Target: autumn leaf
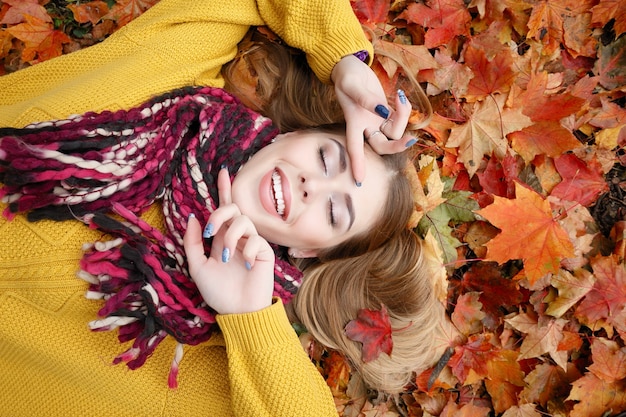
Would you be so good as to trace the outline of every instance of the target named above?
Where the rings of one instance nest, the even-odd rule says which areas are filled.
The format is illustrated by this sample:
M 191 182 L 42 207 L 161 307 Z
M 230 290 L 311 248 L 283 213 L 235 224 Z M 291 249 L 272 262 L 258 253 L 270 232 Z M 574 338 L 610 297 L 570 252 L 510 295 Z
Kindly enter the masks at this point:
M 591 8 L 592 2 L 588 0 L 544 0 L 535 5 L 529 20 L 528 25 L 529 30 L 527 36 L 543 43 L 544 47 L 542 53 L 546 55 L 549 55 L 556 51 L 564 41 L 563 37 L 564 33 L 564 19 L 575 18 Z
M 509 134 L 512 148 L 527 162 L 531 162 L 537 155 L 543 155 L 555 158 L 568 151 L 581 147 L 582 145 L 569 130 L 565 129 L 560 123 L 553 121 L 539 121 L 519 131 L 513 132 Z
M 493 204 L 477 212 L 495 226 L 502 230 L 501 234 L 486 244 L 488 250 L 486 260 L 492 260 L 502 264 L 512 259 L 524 259 L 524 272 L 531 285 L 547 273 L 554 273 L 558 271 L 561 259 L 574 256 L 573 246 L 567 234 L 553 217 L 549 202 L 533 191 L 516 184 L 516 199 L 511 200 L 495 196 Z
M 70 42 L 69 37 L 62 32 L 53 29 L 52 24 L 32 16 L 24 15 L 26 22 L 7 29 L 8 32 L 25 43 L 25 47 L 22 53 L 22 60 L 29 62 L 37 62 L 44 61 L 59 56 L 63 53 L 62 44 Z
M 491 59 L 488 59 L 485 50 L 471 46 L 466 51 L 464 56 L 467 67 L 471 68 L 474 75 L 469 82 L 468 90 L 464 97 L 469 101 L 474 101 L 481 100 L 492 94 L 499 93 L 505 93 L 509 91 L 515 75 L 512 69 L 513 64 L 513 60 L 508 49 L 499 51 L 497 55 Z
M 558 121 L 567 116 L 580 110 L 586 101 L 567 92 L 562 92 L 549 94 L 545 93 L 549 82 L 549 76 L 546 71 L 533 74 L 530 79 L 526 89 L 519 97 L 522 102 L 523 114 L 528 115 L 534 122 L 543 121 Z
M 600 0 L 598 4 L 591 8 L 592 18 L 592 23 L 597 24 L 597 26 L 602 27 L 609 23 L 612 19 L 614 22 L 613 28 L 616 38 L 626 31 L 626 0 Z
M 595 258 L 591 263 L 596 281 L 593 287 L 586 295 L 576 309 L 576 315 L 583 323 L 594 329 L 594 323 L 603 320 L 609 320 L 611 323 L 613 318 L 618 318 L 625 308 L 626 304 L 626 265 L 617 261 L 615 256 L 607 257 Z
M 521 313 L 504 321 L 517 330 L 525 334 L 520 350 L 520 354 L 519 359 L 537 358 L 547 353 L 555 360 L 555 362 L 565 370 L 567 367 L 567 352 L 559 353 L 557 348 L 563 337 L 563 329 L 567 321 L 562 319 L 549 319 L 539 322 L 537 318 L 525 313 Z
M 361 23 L 381 23 L 386 21 L 389 10 L 389 0 L 365 0 L 357 1 L 351 0 L 352 6 L 356 16 L 358 17 Z
M 89 22 L 93 25 L 97 24 L 109 11 L 109 8 L 106 2 L 102 1 L 91 1 L 86 3 L 74 4 L 69 4 L 67 7 L 73 12 L 74 18 L 78 23 L 85 23 Z
M 469 292 L 458 297 L 454 311 L 451 316 L 452 321 L 461 334 L 468 335 L 478 333 L 481 329 L 482 325 L 481 320 L 485 317 L 485 313 L 481 311 L 482 305 L 479 301 L 480 294 L 476 292 Z
M 522 114 L 521 108 L 515 109 L 504 108 L 505 95 L 497 95 L 488 98 L 484 101 L 475 104 L 467 122 L 460 126 L 452 127 L 446 147 L 459 147 L 459 160 L 463 162 L 471 177 L 478 169 L 484 156 L 493 154 L 500 158 L 504 158 L 509 148 L 506 135 L 517 130 L 521 130 L 531 124 L 530 118 Z
M 555 167 L 563 179 L 561 183 L 552 190 L 551 195 L 564 200 L 573 201 L 577 202 L 584 206 L 588 206 L 592 204 L 600 194 L 608 190 L 608 185 L 604 179 L 601 170 L 602 169 L 596 161 L 592 160 L 585 163 L 572 154 L 566 154 L 555 159 Z
M 510 350 L 501 350 L 496 357 L 489 360 L 487 364 L 488 377 L 485 380 L 485 386 L 492 399 L 493 406 L 495 413 L 502 413 L 518 404 L 518 395 L 522 390 L 525 385 L 524 378 L 524 372 L 522 371 L 518 361 L 518 352 Z
M 487 362 L 490 360 L 498 357 L 497 348 L 490 342 L 491 338 L 491 334 L 479 334 L 470 336 L 465 344 L 455 348 L 455 352 L 449 362 L 449 365 L 454 375 L 463 383 L 466 381 L 470 370 L 480 378 L 485 378 L 488 374 Z
M 534 368 L 525 378 L 525 387 L 520 395 L 521 402 L 536 403 L 544 407 L 550 400 L 568 395 L 570 390 L 570 383 L 574 380 L 580 378 L 580 373 L 571 364 L 566 371 L 559 367 L 546 363 L 541 363 Z
M 613 413 L 617 413 L 626 410 L 626 380 L 610 383 L 603 380 L 594 375 L 589 373 L 572 383 L 572 388 L 567 400 L 579 401 L 574 406 L 570 416 L 573 417 L 602 417 L 608 409 Z
M 616 342 L 602 338 L 597 338 L 593 340 L 591 347 L 593 362 L 588 368 L 595 376 L 609 383 L 617 382 L 626 378 L 626 347 L 620 348 Z
M 140 15 L 159 1 L 160 0 L 116 0 L 116 3 L 106 15 L 101 18 L 106 19 L 115 20 L 120 27 L 125 25 Z
M 425 45 L 428 49 L 447 44 L 457 36 L 465 35 L 469 33 L 469 24 L 471 17 L 462 0 L 427 0 L 425 4 L 419 3 L 412 3 L 397 17 L 427 28 L 425 39 Z
M 392 330 L 386 307 L 382 305 L 380 310 L 360 309 L 357 315 L 357 319 L 352 320 L 345 326 L 345 334 L 349 339 L 362 343 L 362 360 L 366 363 L 377 359 L 382 352 L 391 355 L 393 347 Z
M 533 404 L 522 404 L 518 406 L 512 406 L 502 414 L 502 417 L 540 417 L 543 415 L 538 412 Z
M 579 269 L 573 274 L 565 270 L 560 270 L 558 274 L 552 277 L 551 281 L 551 285 L 558 290 L 558 297 L 552 301 L 550 301 L 545 313 L 558 318 L 562 316 L 573 306 L 585 296 L 592 288 L 596 279 L 592 274 L 585 270 Z
M 462 244 L 452 233 L 452 228 L 449 222 L 458 221 L 471 221 L 475 219 L 474 210 L 478 208 L 476 202 L 470 198 L 471 193 L 460 191 L 445 191 L 441 196 L 446 200 L 432 210 L 424 214 L 419 223 L 417 229 L 421 235 L 425 235 L 429 230 L 443 252 L 443 259 L 447 266 L 450 266 L 457 258 L 456 248 Z
M 611 89 L 618 88 L 626 83 L 626 36 L 621 36 L 613 42 L 606 45 L 600 44 L 598 48 L 598 58 L 593 68 L 593 72 L 598 76 L 600 84 L 607 89 Z
M 326 376 L 326 382 L 332 392 L 334 397 L 344 397 L 350 378 L 350 366 L 346 358 L 337 351 L 332 350 L 328 352 L 328 357 L 324 362 L 324 369 Z
M 52 22 L 52 20 L 43 6 L 39 4 L 38 0 L 5 0 L 2 2 L 11 6 L 0 22 L 0 24 L 12 25 L 24 22 L 26 21 L 26 16 L 30 16 L 31 18 L 35 18 L 45 22 Z

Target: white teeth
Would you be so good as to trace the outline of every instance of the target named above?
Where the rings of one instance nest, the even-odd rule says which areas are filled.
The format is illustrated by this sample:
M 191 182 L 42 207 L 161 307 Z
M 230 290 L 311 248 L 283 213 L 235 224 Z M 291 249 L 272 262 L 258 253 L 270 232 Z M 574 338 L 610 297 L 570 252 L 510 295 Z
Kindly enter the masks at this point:
M 285 203 L 283 197 L 282 187 L 282 183 L 280 175 L 277 171 L 274 171 L 271 178 L 272 180 L 272 188 L 274 192 L 275 203 L 276 205 L 276 210 L 280 217 L 284 216 L 285 208 Z

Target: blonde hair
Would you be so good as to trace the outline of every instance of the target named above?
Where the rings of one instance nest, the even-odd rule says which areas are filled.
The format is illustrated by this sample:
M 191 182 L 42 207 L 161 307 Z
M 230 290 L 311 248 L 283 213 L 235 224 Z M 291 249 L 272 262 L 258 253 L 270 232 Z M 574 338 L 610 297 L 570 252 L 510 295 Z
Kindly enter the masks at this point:
M 294 263 L 304 272 L 303 284 L 289 308 L 291 317 L 304 325 L 314 338 L 327 347 L 341 351 L 347 357 L 366 383 L 372 388 L 389 393 L 399 393 L 410 380 L 412 373 L 432 366 L 436 360 L 434 347 L 443 317 L 443 310 L 436 297 L 425 264 L 429 262 L 422 249 L 422 241 L 407 225 L 414 208 L 411 186 L 404 172 L 407 162 L 406 154 L 382 155 L 389 174 L 387 196 L 381 215 L 368 231 L 334 247 L 320 251 L 317 258 L 293 259 Z M 240 51 L 235 60 L 223 69 L 227 89 L 240 97 L 243 102 L 271 118 L 282 131 L 299 130 L 344 122 L 343 113 L 336 100 L 333 87 L 320 82 L 308 66 L 303 53 L 253 31 L 240 43 Z M 357 317 L 358 311 L 365 308 L 379 310 L 382 304 L 386 306 L 392 325 L 393 352 L 391 356 L 382 353 L 376 360 L 365 363 L 361 360 L 361 343 L 350 340 L 344 333 L 345 324 Z M 244 92 L 241 81 L 249 84 Z
M 356 257 L 335 260 L 320 264 L 311 269 L 305 271 L 305 279 L 292 304 L 295 315 L 317 341 L 329 348 L 338 350 L 346 356 L 368 386 L 392 394 L 401 392 L 410 381 L 414 372 L 422 371 L 433 365 L 436 360 L 435 353 L 443 313 L 432 287 L 425 263 L 430 261 L 423 255 L 421 239 L 406 228 L 379 248 Z M 387 308 L 392 327 L 393 350 L 391 355 L 382 354 L 375 360 L 366 363 L 361 360 L 361 343 L 350 340 L 344 333 L 345 324 L 356 318 L 360 309 L 380 310 L 382 304 Z

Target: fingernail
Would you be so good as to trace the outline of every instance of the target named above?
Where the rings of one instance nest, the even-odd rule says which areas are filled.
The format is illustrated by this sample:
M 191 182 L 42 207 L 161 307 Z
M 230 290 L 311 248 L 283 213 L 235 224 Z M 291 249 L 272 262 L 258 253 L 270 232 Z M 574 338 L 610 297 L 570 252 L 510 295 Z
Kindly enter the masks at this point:
M 401 89 L 400 88 L 397 92 L 399 99 L 402 104 L 406 104 L 407 102 L 407 98 L 404 91 Z
M 220 169 L 227 169 L 227 165 L 226 164 L 222 164 L 220 167 Z
M 375 111 L 379 116 L 384 118 L 386 119 L 388 118 L 390 113 L 388 108 L 385 106 L 380 104 L 375 107 Z
M 359 181 L 355 181 L 355 185 L 358 187 L 361 187 L 362 185 L 363 184 Z
M 208 223 L 210 224 L 207 224 L 203 232 L 203 237 L 205 238 L 209 238 L 213 235 L 213 231 L 214 225 L 213 227 L 212 223 Z
M 249 272 L 251 269 L 251 264 L 247 261 L 246 260 L 245 265 L 246 268 Z
M 406 143 L 405 147 L 407 148 L 413 146 L 416 142 L 417 144 L 417 140 L 414 138 L 412 139 Z
M 188 222 L 189 220 L 189 219 L 194 218 L 195 218 L 195 214 L 194 213 L 190 213 L 188 216 Z
M 222 262 L 227 263 L 229 260 L 230 256 L 230 252 L 228 248 L 224 248 L 222 254 Z

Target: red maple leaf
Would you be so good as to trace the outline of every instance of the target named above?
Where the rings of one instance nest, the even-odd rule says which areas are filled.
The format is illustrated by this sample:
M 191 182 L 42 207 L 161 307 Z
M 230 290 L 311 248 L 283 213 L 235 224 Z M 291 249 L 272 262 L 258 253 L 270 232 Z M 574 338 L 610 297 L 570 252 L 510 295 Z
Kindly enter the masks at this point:
M 592 262 L 593 272 L 596 277 L 596 281 L 593 287 L 581 302 L 576 311 L 576 315 L 584 322 L 588 324 L 592 324 L 599 320 L 610 319 L 614 317 L 619 317 L 626 304 L 626 267 L 613 256 L 594 259 Z
M 565 154 L 554 160 L 555 167 L 563 179 L 552 191 L 551 195 L 556 196 L 564 200 L 575 201 L 584 206 L 589 206 L 595 201 L 599 194 L 608 190 L 608 186 L 601 172 L 601 168 L 595 160 L 584 162 L 572 154 Z
M 464 0 L 427 0 L 426 4 L 418 3 L 412 3 L 397 17 L 427 28 L 425 39 L 425 46 L 430 49 L 446 44 L 455 38 L 456 36 L 469 34 L 469 25 L 471 21 L 471 17 L 463 1 Z
M 369 362 L 378 358 L 381 352 L 391 355 L 393 347 L 392 330 L 390 321 L 386 307 L 382 305 L 380 310 L 360 309 L 357 315 L 357 319 L 349 321 L 344 330 L 347 337 L 352 340 L 362 343 L 362 358 L 363 362 Z
M 533 73 L 524 93 L 520 95 L 522 112 L 534 121 L 544 121 L 548 120 L 557 121 L 579 110 L 587 102 L 583 98 L 577 97 L 567 92 L 552 94 L 546 94 L 548 83 L 548 72 L 543 72 Z
M 483 378 L 488 375 L 488 369 L 487 365 L 488 361 L 497 358 L 497 348 L 490 342 L 491 334 L 487 333 L 483 333 L 470 336 L 466 344 L 455 347 L 455 353 L 449 361 L 449 365 L 454 375 L 464 384 L 470 370 L 474 371 L 478 376 Z
M 465 97 L 470 101 L 479 100 L 491 94 L 498 93 L 505 93 L 509 91 L 515 75 L 512 69 L 513 63 L 513 59 L 509 50 L 505 50 L 499 51 L 495 57 L 488 59 L 486 52 L 482 49 L 474 47 L 469 47 L 466 51 L 464 57 L 467 67 L 471 68 L 475 76 L 470 80 L 468 91 Z
M 362 0 L 356 1 L 352 0 L 351 2 L 355 14 L 361 23 L 382 23 L 386 22 L 390 4 L 388 0 Z

